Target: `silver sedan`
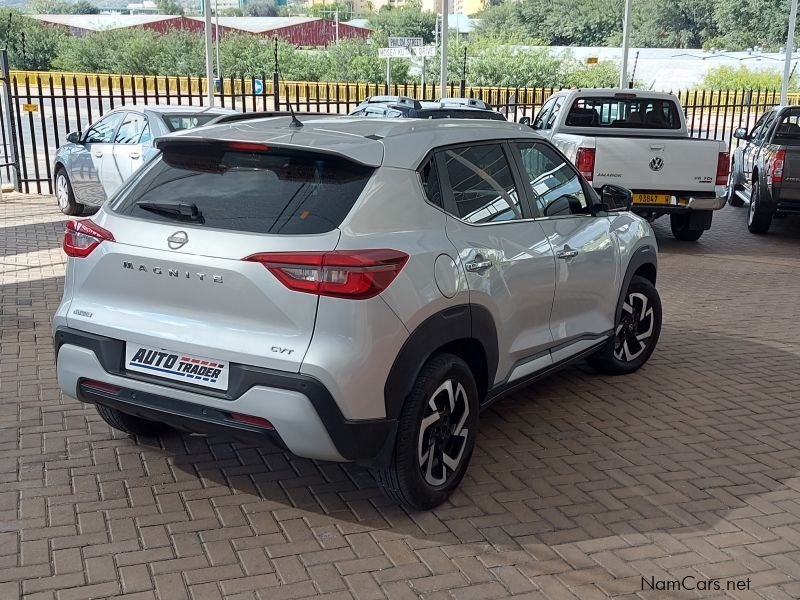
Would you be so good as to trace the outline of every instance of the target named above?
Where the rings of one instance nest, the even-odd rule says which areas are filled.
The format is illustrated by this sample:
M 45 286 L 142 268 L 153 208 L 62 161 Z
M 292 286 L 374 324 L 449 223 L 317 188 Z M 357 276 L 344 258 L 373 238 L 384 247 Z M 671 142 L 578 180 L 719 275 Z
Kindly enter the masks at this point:
M 112 110 L 82 132 L 72 132 L 67 137 L 67 142 L 58 149 L 54 162 L 54 189 L 59 208 L 65 215 L 80 215 L 86 206 L 98 207 L 108 198 L 148 159 L 157 152 L 152 143 L 154 138 L 177 131 L 201 126 L 222 115 L 236 113 L 230 109 L 181 106 L 127 106 Z

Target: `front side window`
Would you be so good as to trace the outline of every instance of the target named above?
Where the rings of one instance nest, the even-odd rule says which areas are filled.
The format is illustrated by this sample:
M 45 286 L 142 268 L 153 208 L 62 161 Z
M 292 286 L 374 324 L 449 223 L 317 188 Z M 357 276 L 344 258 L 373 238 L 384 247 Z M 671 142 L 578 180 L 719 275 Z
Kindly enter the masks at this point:
M 507 221 L 523 218 L 517 191 L 510 165 L 502 147 L 498 143 L 442 150 L 446 166 L 447 175 L 455 203 L 455 216 L 468 223 L 475 224 Z
M 534 120 L 531 126 L 534 130 L 544 129 L 547 120 L 552 108 L 556 101 L 556 97 L 550 97 L 544 104 Z
M 123 117 L 124 113 L 118 112 L 109 115 L 99 121 L 90 127 L 84 138 L 84 143 L 112 143 L 116 129 Z
M 521 142 L 514 145 L 518 152 L 525 172 L 529 179 L 534 196 L 534 206 L 539 216 L 549 217 L 590 214 L 590 201 L 587 197 L 579 176 L 568 162 L 563 159 L 551 147 L 540 143 Z
M 755 140 L 760 143 L 766 136 L 770 130 L 772 125 L 774 122 L 776 115 L 775 111 L 771 111 L 771 112 L 767 114 L 763 124 L 757 133 L 756 132 Z
M 749 137 L 750 139 L 754 139 L 758 136 L 762 129 L 768 117 L 771 113 L 771 111 L 764 114 L 759 118 L 751 131 L 750 130 Z
M 614 96 L 610 97 L 580 98 L 574 101 L 565 120 L 565 125 L 575 127 L 652 129 L 661 130 L 679 129 L 681 125 L 681 119 L 675 102 L 668 99 L 640 98 L 623 98 Z

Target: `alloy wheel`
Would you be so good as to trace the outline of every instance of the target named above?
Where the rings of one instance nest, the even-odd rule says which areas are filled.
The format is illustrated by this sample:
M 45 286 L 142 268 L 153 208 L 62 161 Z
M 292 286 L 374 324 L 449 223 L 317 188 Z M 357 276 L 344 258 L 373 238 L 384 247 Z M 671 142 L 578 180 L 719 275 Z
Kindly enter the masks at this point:
M 622 316 L 615 332 L 615 342 L 614 355 L 616 359 L 625 362 L 630 362 L 636 359 L 646 350 L 648 342 L 654 331 L 655 317 L 652 306 L 650 306 L 646 295 L 639 292 L 631 292 L 623 304 Z
M 440 486 L 446 483 L 449 477 L 458 469 L 467 446 L 468 430 L 465 426 L 469 416 L 470 409 L 466 391 L 460 382 L 448 378 L 433 393 L 427 402 L 419 433 L 417 447 L 418 465 L 426 482 L 432 486 Z
M 69 204 L 69 184 L 64 173 L 59 173 L 56 182 L 56 197 L 59 208 L 63 211 L 67 209 Z
M 757 206 L 758 198 L 758 191 L 755 185 L 752 191 L 748 212 L 748 225 L 752 225 L 755 215 Z

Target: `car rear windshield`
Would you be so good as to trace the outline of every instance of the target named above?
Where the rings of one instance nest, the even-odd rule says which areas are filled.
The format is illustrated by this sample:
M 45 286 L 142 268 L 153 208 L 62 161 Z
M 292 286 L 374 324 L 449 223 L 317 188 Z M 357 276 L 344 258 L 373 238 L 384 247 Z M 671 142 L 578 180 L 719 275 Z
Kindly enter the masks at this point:
M 800 145 L 800 108 L 793 108 L 787 110 L 782 113 L 780 122 L 776 127 L 774 135 L 774 141 L 782 145 Z
M 374 169 L 340 158 L 322 154 L 273 149 L 263 152 L 232 150 L 221 144 L 182 144 L 164 147 L 161 155 L 123 190 L 113 203 L 112 210 L 120 214 L 158 222 L 186 221 L 193 225 L 243 232 L 292 235 L 324 233 L 337 228 L 359 197 Z
M 172 132 L 195 128 L 206 124 L 221 115 L 207 112 L 203 114 L 172 114 L 162 115 L 162 118 L 168 129 Z
M 631 98 L 609 97 L 590 98 L 578 98 L 573 104 L 568 113 L 565 122 L 566 126 L 581 127 L 614 128 L 657 129 L 661 130 L 680 129 L 681 122 L 677 107 L 674 101 L 667 99 L 658 99 L 642 97 Z

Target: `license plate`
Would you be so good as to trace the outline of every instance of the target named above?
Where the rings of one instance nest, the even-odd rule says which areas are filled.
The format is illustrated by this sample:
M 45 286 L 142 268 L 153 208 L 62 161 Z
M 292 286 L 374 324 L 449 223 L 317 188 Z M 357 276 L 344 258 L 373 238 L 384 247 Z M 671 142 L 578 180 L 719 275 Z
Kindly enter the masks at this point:
M 163 378 L 224 390 L 228 388 L 228 378 L 229 366 L 227 362 L 209 358 L 192 355 L 171 350 L 155 348 L 131 343 L 126 343 L 126 370 L 141 372 Z
M 670 204 L 672 199 L 672 195 L 660 194 L 633 194 L 633 204 Z

